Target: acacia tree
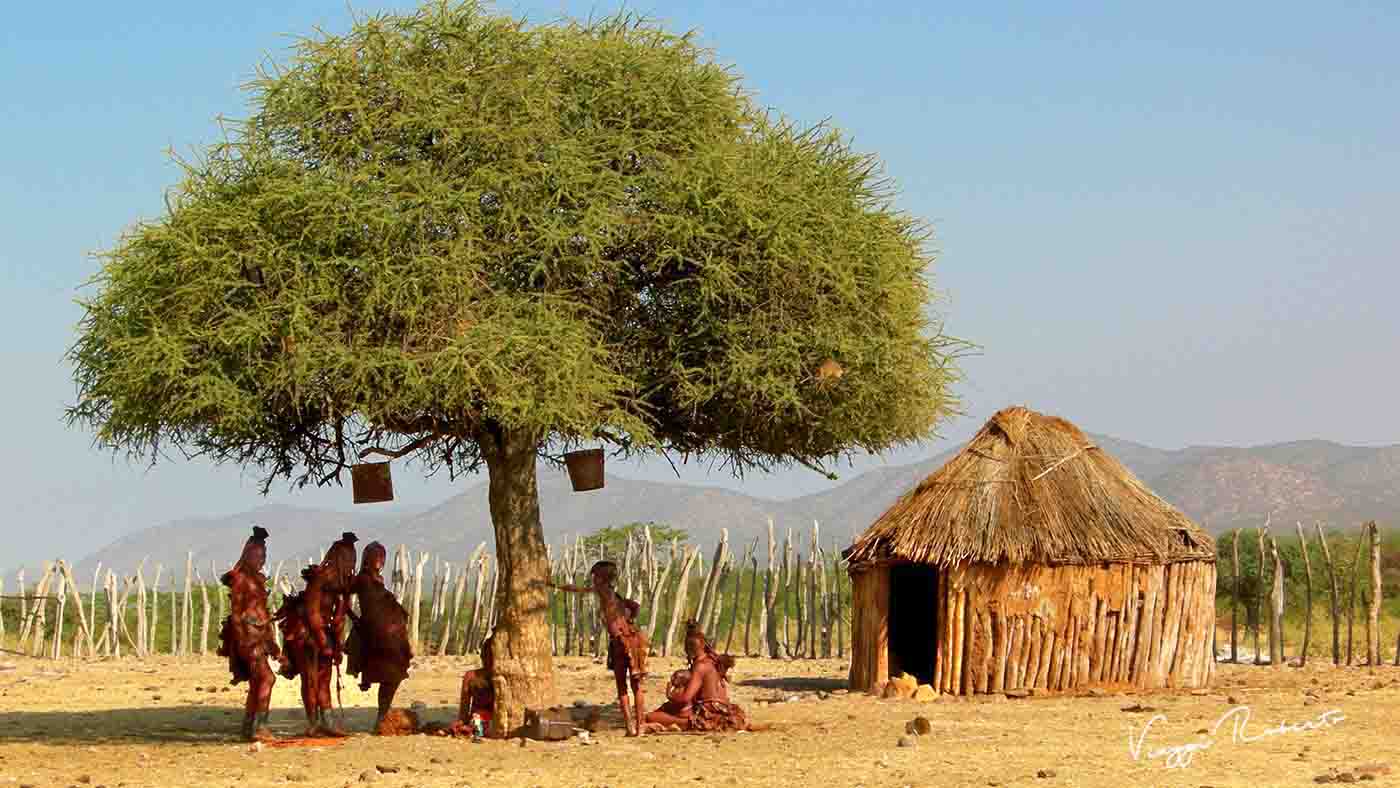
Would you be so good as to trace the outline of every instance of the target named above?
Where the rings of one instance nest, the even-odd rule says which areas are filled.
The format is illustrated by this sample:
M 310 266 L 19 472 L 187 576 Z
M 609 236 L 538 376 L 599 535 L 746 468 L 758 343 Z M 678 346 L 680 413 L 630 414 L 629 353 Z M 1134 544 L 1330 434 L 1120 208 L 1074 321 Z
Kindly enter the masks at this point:
M 826 125 L 804 130 L 766 111 L 694 40 L 629 16 L 532 26 L 468 2 L 358 20 L 347 35 L 303 38 L 284 64 L 267 66 L 250 85 L 250 115 L 185 168 L 160 218 L 135 225 L 105 254 L 70 357 L 79 394 L 68 420 L 94 428 L 98 445 L 153 461 L 168 449 L 259 470 L 265 492 L 278 478 L 298 486 L 337 484 L 350 464 L 376 453 L 459 474 L 486 468 L 500 573 L 496 654 L 499 733 L 520 725 L 522 707 L 556 702 L 543 584 L 549 576 L 536 490 L 537 460 L 585 443 L 604 442 L 617 457 L 645 453 L 708 458 L 735 472 L 799 464 L 818 469 L 857 450 L 878 451 L 926 437 L 954 405 L 948 390 L 958 345 L 929 316 L 927 228 L 895 207 L 878 163 Z

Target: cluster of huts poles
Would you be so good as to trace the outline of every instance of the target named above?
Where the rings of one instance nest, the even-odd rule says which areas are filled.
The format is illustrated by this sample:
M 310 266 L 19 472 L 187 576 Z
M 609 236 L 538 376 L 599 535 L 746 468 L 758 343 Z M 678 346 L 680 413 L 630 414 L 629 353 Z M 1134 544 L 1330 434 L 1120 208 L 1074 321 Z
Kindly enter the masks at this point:
M 589 567 L 603 557 L 619 564 L 618 591 L 642 604 L 639 620 L 658 656 L 676 652 L 684 635 L 683 621 L 697 620 L 726 651 L 779 658 L 826 658 L 846 655 L 850 588 L 835 542 L 822 546 L 819 525 L 814 522 L 806 543 L 789 528 L 781 544 L 768 521 L 765 568 L 761 569 L 758 537 L 737 554 L 725 528 L 708 560 L 699 547 L 674 540 L 657 545 L 648 526 L 629 531 L 619 555 L 608 554 L 601 544 L 576 536 L 548 549 L 554 582 L 587 585 Z M 0 644 L 7 650 L 38 657 L 106 658 L 166 654 L 178 656 L 210 654 L 217 649 L 219 628 L 228 611 L 227 591 L 217 580 L 226 568 L 211 559 L 206 566 L 189 553 L 181 581 L 158 564 L 152 572 L 144 560 L 128 575 L 98 564 L 89 586 L 81 587 L 68 561 L 44 562 L 39 580 L 27 585 L 23 569 L 15 575 L 20 594 L 6 597 L 0 577 Z M 483 542 L 460 564 L 400 544 L 393 556 L 390 586 L 409 612 L 409 630 L 416 654 L 423 655 L 475 655 L 496 621 L 496 561 Z M 606 638 L 593 596 L 549 591 L 554 654 L 601 656 L 606 650 Z M 300 561 L 283 559 L 269 564 L 270 604 L 274 610 L 299 588 Z

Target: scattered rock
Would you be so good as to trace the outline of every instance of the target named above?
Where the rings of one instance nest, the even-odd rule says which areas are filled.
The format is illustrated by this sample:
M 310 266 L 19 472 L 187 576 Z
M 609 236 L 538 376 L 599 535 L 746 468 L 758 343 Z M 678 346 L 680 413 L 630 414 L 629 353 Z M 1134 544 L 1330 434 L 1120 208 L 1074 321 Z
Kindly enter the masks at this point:
M 908 724 L 912 728 L 911 732 L 921 736 L 931 735 L 932 729 L 931 721 L 925 717 L 921 716 L 917 716 Z
M 162 696 L 158 694 L 152 696 L 152 700 L 154 700 L 158 701 L 162 699 Z
M 817 698 L 820 700 L 827 700 L 830 696 L 828 692 L 822 691 L 817 691 Z
M 1313 778 L 1313 782 L 1320 784 L 1330 784 L 1335 782 L 1336 780 L 1335 776 L 1331 774 L 1321 774 L 1323 775 L 1318 775 Z
M 442 764 L 442 759 L 435 757 L 431 757 L 428 761 L 432 764 Z
M 307 777 L 305 775 L 297 773 L 289 773 L 286 777 L 287 782 L 303 782 L 307 781 Z
M 1030 691 L 1024 688 L 1018 688 L 1007 690 L 1002 694 L 1009 699 L 1023 699 L 1030 696 Z M 1101 693 L 1095 697 L 1103 697 L 1102 693 Z
M 1233 695 L 1229 695 L 1227 698 L 1227 703 L 1234 705 L 1239 705 L 1241 701 L 1237 696 Z
M 1042 769 L 1037 771 L 1036 777 L 1044 779 L 1056 777 L 1056 771 L 1049 769 Z
M 1125 712 L 1140 713 L 1149 713 L 1157 711 L 1154 707 L 1143 705 L 1140 701 L 1121 708 L 1121 711 Z
M 1197 697 L 1209 695 L 1210 690 L 1201 688 L 1203 689 L 1196 689 L 1192 690 L 1190 694 Z
M 1109 694 L 1104 690 L 1100 688 L 1090 688 L 1087 693 L 1088 696 L 1098 698 L 1106 697 Z
M 1337 775 L 1334 782 L 1341 783 L 1354 783 L 1358 781 L 1356 776 L 1349 772 L 1342 772 Z
M 359 782 L 371 782 L 376 780 L 380 777 L 375 771 L 363 771 L 359 776 Z
M 914 735 L 907 734 L 900 737 L 898 741 L 898 746 L 908 748 L 917 746 L 918 742 L 918 738 Z
M 1353 771 L 1359 776 L 1364 776 L 1369 775 L 1373 777 L 1389 775 L 1393 772 L 1391 768 L 1388 764 L 1375 763 L 1373 764 L 1368 764 L 1356 767 Z
M 922 702 L 931 702 L 935 700 L 939 697 L 939 693 L 929 685 L 923 684 L 917 686 L 916 690 L 913 696 L 914 700 Z
M 395 766 L 376 765 L 376 770 L 382 774 L 393 774 L 399 772 L 399 768 Z
M 89 775 L 82 775 L 77 778 L 77 782 L 83 784 L 90 784 L 92 781 L 92 777 Z

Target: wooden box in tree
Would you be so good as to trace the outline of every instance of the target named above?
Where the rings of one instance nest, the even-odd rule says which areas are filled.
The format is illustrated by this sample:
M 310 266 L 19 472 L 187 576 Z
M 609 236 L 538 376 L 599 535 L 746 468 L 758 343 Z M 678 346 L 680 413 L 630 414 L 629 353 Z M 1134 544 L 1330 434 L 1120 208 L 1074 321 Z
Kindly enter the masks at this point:
M 393 495 L 390 462 L 379 462 L 375 463 L 360 463 L 351 467 L 353 500 L 355 504 L 393 501 Z

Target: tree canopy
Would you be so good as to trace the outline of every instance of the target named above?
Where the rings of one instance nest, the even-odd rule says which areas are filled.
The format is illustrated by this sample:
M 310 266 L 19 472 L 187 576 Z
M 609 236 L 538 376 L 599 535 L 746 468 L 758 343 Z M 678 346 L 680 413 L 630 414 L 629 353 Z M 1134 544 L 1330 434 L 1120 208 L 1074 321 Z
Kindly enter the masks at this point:
M 301 39 L 287 62 L 266 66 L 250 84 L 251 114 L 185 168 L 163 215 L 130 228 L 103 257 L 71 357 L 79 396 L 68 418 L 95 427 L 99 444 L 151 458 L 166 448 L 259 468 L 271 482 L 330 483 L 368 447 L 388 447 L 455 474 L 480 467 L 482 435 L 501 431 L 534 436 L 542 454 L 601 438 L 622 451 L 706 456 L 742 471 L 798 462 L 814 466 L 857 449 L 878 450 L 924 438 L 955 405 L 949 390 L 958 343 L 929 314 L 929 228 L 893 205 L 894 192 L 874 156 L 860 153 L 833 127 L 801 128 L 766 110 L 694 39 L 631 16 L 531 26 L 470 1 L 360 19 L 349 33 Z
M 617 526 L 606 526 L 597 530 L 584 538 L 584 546 L 590 555 L 596 555 L 600 550 L 605 557 L 620 561 L 625 552 L 628 541 L 636 535 L 640 538 L 644 528 L 648 528 L 653 544 L 663 546 L 673 540 L 678 540 L 682 543 L 688 542 L 690 537 L 686 531 L 666 523 L 651 522 L 632 522 Z

